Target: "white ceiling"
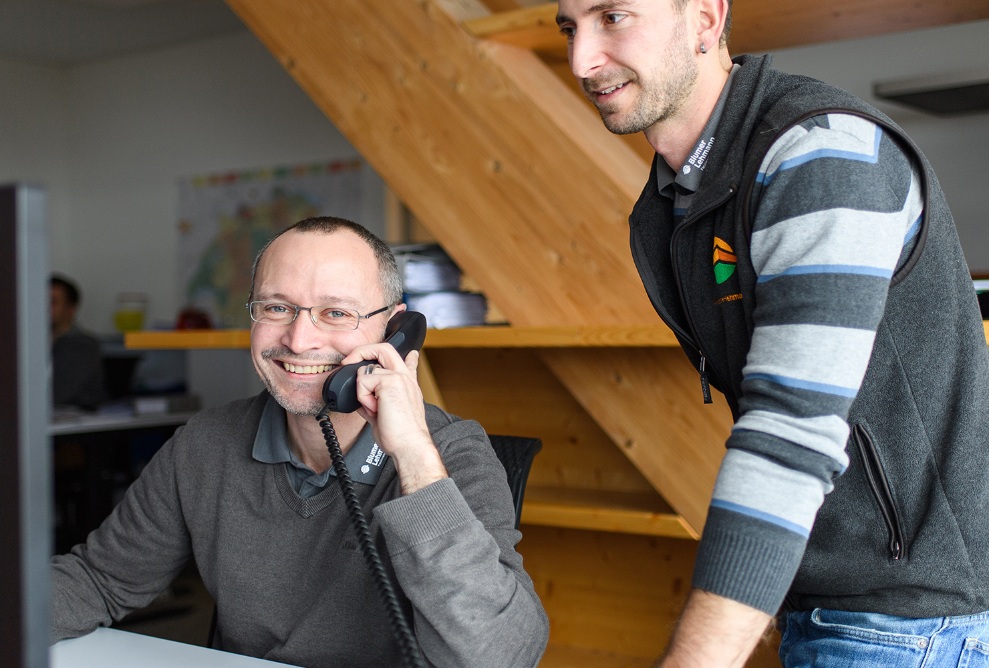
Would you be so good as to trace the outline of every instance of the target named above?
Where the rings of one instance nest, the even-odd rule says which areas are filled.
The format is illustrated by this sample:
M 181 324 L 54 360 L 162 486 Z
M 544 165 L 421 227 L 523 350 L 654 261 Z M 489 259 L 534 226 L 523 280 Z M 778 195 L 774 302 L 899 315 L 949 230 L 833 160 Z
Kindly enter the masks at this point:
M 47 65 L 71 65 L 101 58 L 247 30 L 222 0 L 0 0 L 0 58 Z

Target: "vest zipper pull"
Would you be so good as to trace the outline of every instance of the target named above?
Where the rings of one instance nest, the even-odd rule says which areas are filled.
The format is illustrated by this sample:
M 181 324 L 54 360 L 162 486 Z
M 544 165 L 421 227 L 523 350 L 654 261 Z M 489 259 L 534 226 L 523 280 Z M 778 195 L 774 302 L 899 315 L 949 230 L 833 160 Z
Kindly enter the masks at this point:
M 710 387 L 708 374 L 706 370 L 706 358 L 702 353 L 700 357 L 699 367 L 700 379 L 704 403 L 709 404 L 713 403 Z

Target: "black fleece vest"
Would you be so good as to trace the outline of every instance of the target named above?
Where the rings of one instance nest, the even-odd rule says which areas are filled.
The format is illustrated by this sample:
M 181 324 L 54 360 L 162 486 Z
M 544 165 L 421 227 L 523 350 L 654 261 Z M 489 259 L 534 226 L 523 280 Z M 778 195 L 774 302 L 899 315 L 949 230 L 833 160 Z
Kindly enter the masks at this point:
M 885 115 L 844 91 L 808 78 L 771 70 L 768 57 L 745 57 L 736 75 L 702 184 L 682 222 L 673 230 L 672 206 L 658 194 L 653 173 L 630 216 L 631 249 L 640 275 L 657 312 L 674 331 L 687 355 L 725 395 L 737 419 L 742 376 L 753 327 L 755 273 L 749 256 L 751 191 L 758 168 L 772 143 L 788 129 L 815 114 L 841 112 L 864 116 L 884 127 L 920 165 L 925 182 L 925 217 L 913 253 L 894 276 L 864 382 L 850 412 L 849 467 L 821 508 L 788 603 L 796 608 L 822 607 L 924 617 L 989 610 L 989 521 L 984 520 L 989 498 L 989 354 L 971 280 L 948 206 L 929 162 L 902 130 Z M 713 260 L 721 258 L 723 274 L 716 274 Z M 725 279 L 732 260 L 735 270 Z

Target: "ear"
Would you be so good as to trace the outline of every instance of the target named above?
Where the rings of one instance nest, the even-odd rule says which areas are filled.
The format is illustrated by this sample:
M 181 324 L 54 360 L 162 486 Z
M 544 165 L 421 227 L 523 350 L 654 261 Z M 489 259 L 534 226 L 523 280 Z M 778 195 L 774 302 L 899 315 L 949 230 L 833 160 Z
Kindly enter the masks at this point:
M 729 0 L 697 0 L 696 16 L 698 20 L 697 29 L 697 38 L 698 42 L 695 48 L 699 48 L 702 43 L 708 51 L 716 51 L 719 47 L 721 36 L 725 28 L 729 10 Z

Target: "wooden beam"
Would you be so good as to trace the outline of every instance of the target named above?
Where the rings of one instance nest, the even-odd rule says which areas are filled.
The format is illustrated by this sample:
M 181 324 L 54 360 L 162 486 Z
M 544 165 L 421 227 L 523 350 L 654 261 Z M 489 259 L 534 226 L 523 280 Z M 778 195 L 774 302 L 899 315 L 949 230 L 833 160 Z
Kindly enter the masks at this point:
M 648 504 L 661 500 L 655 495 L 636 495 L 624 493 L 603 493 L 586 490 L 568 490 L 530 486 L 526 489 L 522 520 L 522 524 L 605 531 L 698 540 L 699 534 L 680 517 L 666 510 L 650 508 Z
M 733 10 L 735 25 L 729 44 L 732 52 L 742 53 L 762 51 L 930 28 L 964 22 L 989 19 L 989 2 L 982 0 L 833 0 L 822 2 L 808 2 L 804 0 L 736 0 Z
M 467 21 L 463 24 L 467 30 L 480 39 L 490 39 L 515 46 L 563 59 L 567 59 L 566 40 L 559 32 L 555 19 L 557 12 L 557 2 L 547 3 L 510 11 L 505 11 Z
M 733 27 L 729 45 L 732 54 L 761 52 L 784 48 L 935 27 L 965 22 L 989 19 L 989 2 L 982 0 L 830 0 L 823 2 L 808 2 L 804 0 L 734 0 L 733 5 Z M 468 30 L 480 38 L 491 39 L 533 50 L 546 57 L 566 60 L 566 40 L 560 36 L 555 23 L 557 3 L 551 2 L 524 9 L 481 17 L 464 23 Z
M 723 396 L 716 393 L 714 405 L 702 403 L 699 376 L 679 350 L 652 348 L 601 351 L 585 349 L 547 349 L 540 351 L 540 357 L 641 473 L 698 535 L 704 525 L 711 493 L 732 422 L 731 415 Z
M 476 41 L 433 0 L 297 0 L 275 3 L 264 0 L 228 0 L 239 15 L 469 276 L 483 287 L 513 325 L 649 324 L 658 322 L 629 259 L 627 215 L 646 178 L 649 165 L 602 126 L 599 118 L 532 53 Z M 473 0 L 460 0 L 468 14 Z

